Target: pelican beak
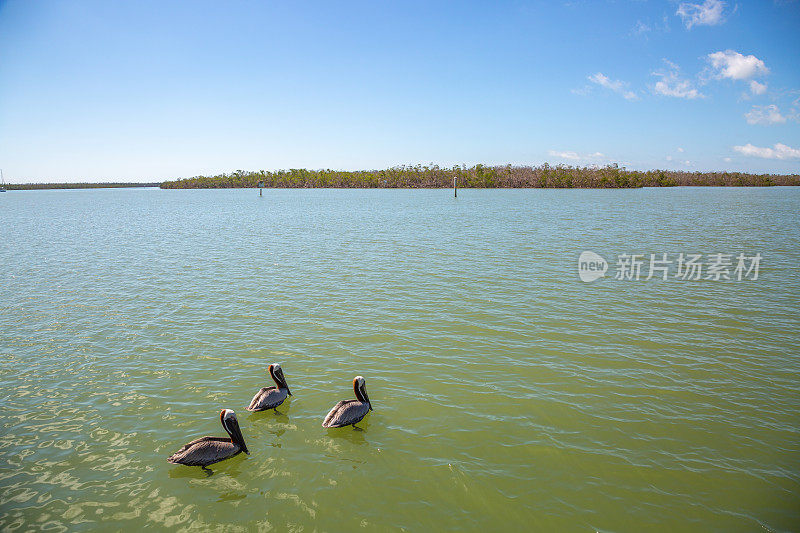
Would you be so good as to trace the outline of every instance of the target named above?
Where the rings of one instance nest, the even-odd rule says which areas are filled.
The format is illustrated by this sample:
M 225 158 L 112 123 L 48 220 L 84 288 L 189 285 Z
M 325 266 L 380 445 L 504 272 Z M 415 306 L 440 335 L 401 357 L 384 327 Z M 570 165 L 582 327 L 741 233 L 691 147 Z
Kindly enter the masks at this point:
M 362 388 L 362 393 L 364 397 L 369 406 L 369 411 L 373 411 L 373 409 L 371 403 L 371 402 L 365 388 L 366 387 Z
M 275 365 L 270 365 L 269 369 L 272 376 L 277 385 L 281 388 L 286 388 L 288 395 L 292 395 L 291 391 L 290 391 L 284 375 L 280 367 Z
M 249 451 L 246 445 L 242 434 L 237 420 L 234 418 L 231 423 L 231 433 L 233 440 L 239 444 L 245 454 L 249 455 Z

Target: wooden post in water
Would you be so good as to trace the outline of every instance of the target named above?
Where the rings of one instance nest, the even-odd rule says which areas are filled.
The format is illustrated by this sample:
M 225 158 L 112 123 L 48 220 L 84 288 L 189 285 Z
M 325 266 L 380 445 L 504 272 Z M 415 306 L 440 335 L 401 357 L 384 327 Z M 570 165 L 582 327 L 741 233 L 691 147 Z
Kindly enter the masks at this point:
M 454 176 L 453 180 L 454 196 L 455 197 L 457 198 L 457 176 Z

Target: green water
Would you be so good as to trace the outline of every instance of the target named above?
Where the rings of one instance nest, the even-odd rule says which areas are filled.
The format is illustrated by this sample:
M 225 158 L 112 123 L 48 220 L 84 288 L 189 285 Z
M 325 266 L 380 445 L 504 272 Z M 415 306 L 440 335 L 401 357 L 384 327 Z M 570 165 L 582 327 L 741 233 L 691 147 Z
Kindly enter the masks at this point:
M 139 528 L 318 531 L 388 530 L 695 531 L 779 531 L 800 529 L 800 241 L 800 188 L 678 188 L 629 190 L 461 190 L 457 199 L 447 190 L 266 190 L 262 199 L 254 190 L 187 191 L 117 190 L 11 192 L 0 198 L 0 530 L 117 530 Z M 614 280 L 612 271 L 618 253 L 763 254 L 758 280 Z M 235 409 L 250 452 L 218 464 L 209 478 L 198 468 L 170 465 L 164 459 L 191 438 L 224 434 L 218 416 L 221 408 Z M 360 425 L 363 429 L 323 430 L 321 420 L 335 401 L 352 397 L 351 379 L 363 374 L 375 409 Z M 259 387 L 271 384 L 266 366 L 280 361 L 294 396 L 275 413 L 250 414 L 243 410 Z M 611 262 L 610 277 L 586 284 L 578 279 L 577 258 L 583 250 L 595 250 Z

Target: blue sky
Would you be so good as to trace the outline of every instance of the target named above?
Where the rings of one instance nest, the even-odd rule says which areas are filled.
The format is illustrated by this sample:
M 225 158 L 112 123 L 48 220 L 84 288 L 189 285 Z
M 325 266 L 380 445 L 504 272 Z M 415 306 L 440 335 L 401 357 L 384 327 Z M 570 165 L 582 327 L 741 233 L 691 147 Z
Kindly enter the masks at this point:
M 0 164 L 9 182 L 155 180 L 245 169 L 318 168 L 350 169 L 381 168 L 402 164 L 603 164 L 615 162 L 636 169 L 734 170 L 783 173 L 800 172 L 800 1 L 741 2 L 712 0 L 520 2 L 121 2 L 0 0 Z

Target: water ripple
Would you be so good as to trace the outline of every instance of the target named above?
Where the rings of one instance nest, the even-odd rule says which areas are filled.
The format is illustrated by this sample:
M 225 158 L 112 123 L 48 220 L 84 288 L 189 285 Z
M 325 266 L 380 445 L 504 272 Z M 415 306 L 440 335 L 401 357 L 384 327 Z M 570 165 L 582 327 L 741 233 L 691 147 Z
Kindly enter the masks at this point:
M 103 190 L 14 192 L 2 198 L 5 230 L 0 294 L 0 529 L 12 531 L 153 528 L 182 530 L 506 529 L 624 531 L 645 529 L 790 531 L 800 523 L 800 361 L 797 357 L 800 242 L 795 230 L 800 189 L 728 189 L 607 191 L 465 191 L 456 201 L 438 191 L 271 191 L 261 200 L 250 191 Z M 577 257 L 586 248 L 602 253 L 761 252 L 766 259 L 758 282 L 614 281 L 581 284 L 574 271 Z M 222 407 L 235 408 L 251 453 L 212 466 L 214 473 L 166 464 L 165 458 L 193 437 L 224 434 L 217 416 Z M 376 409 L 356 429 L 323 430 L 321 418 L 336 401 L 352 397 L 351 378 L 363 374 Z M 295 395 L 275 412 L 248 414 L 242 410 L 257 389 L 270 383 L 266 365 L 280 360 Z

